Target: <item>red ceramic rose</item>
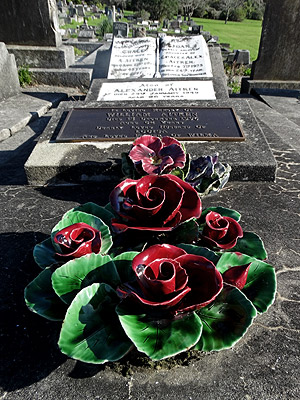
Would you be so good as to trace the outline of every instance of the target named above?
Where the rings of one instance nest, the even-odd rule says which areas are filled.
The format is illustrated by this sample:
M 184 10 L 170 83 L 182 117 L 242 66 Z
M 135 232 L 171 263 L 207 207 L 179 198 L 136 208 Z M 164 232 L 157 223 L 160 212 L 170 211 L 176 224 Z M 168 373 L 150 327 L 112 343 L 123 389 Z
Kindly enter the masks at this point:
M 112 221 L 112 225 L 116 232 L 121 232 L 130 229 L 149 231 L 171 231 L 180 224 L 194 217 L 197 218 L 201 215 L 201 201 L 196 191 L 190 185 L 174 175 L 149 175 L 137 180 L 127 179 L 117 185 L 110 195 L 110 202 L 112 207 L 120 219 Z
M 56 233 L 54 237 L 54 241 L 60 248 L 61 252 L 57 252 L 56 255 L 59 258 L 63 258 L 67 259 L 72 258 L 78 258 L 84 255 L 91 253 L 99 253 L 101 246 L 101 236 L 100 232 L 89 225 L 85 223 L 76 223 L 63 229 Z
M 157 137 L 149 135 L 144 135 L 134 141 L 132 150 L 130 151 L 129 156 L 134 163 L 138 171 L 143 175 L 143 171 L 149 174 L 155 174 L 168 173 L 173 169 L 177 167 L 182 168 L 184 167 L 186 160 L 186 155 L 179 141 L 170 137 L 164 137 L 161 139 Z
M 223 285 L 222 276 L 211 261 L 201 256 L 186 253 L 183 249 L 167 244 L 161 245 L 154 245 L 139 254 L 133 259 L 132 266 L 136 276 L 136 282 L 125 285 L 118 289 L 119 294 L 123 297 L 128 297 L 138 303 L 141 307 L 146 307 L 148 311 L 152 308 L 158 311 L 167 310 L 174 314 L 190 312 L 204 307 L 213 301 L 222 289 Z
M 228 249 L 232 248 L 236 245 L 238 238 L 243 237 L 243 232 L 241 227 L 237 221 L 232 218 L 228 217 L 224 217 L 217 213 L 212 211 L 207 214 L 205 219 L 206 221 L 201 237 L 205 244 L 212 248 Z

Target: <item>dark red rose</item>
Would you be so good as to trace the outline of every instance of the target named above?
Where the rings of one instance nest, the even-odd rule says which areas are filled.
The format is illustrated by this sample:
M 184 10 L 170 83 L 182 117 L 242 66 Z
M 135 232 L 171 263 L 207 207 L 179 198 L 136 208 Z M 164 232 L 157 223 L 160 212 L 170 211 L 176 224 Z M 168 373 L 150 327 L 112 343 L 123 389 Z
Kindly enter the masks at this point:
M 99 253 L 101 246 L 101 236 L 100 232 L 89 225 L 85 223 L 77 223 L 67 227 L 56 233 L 54 237 L 54 242 L 61 248 L 61 253 L 56 253 L 57 257 L 62 257 L 68 259 L 74 258 L 78 258 L 84 255 L 91 253 Z
M 110 195 L 111 206 L 118 215 L 120 220 L 112 220 L 112 226 L 116 231 L 121 232 L 129 229 L 153 231 L 170 231 L 182 223 L 194 217 L 197 218 L 201 215 L 201 202 L 196 190 L 176 176 L 172 175 L 149 175 L 137 180 L 127 179 L 117 185 Z
M 223 280 L 221 275 L 212 262 L 201 256 L 188 254 L 183 250 L 177 247 L 166 244 L 161 245 L 154 245 L 142 252 L 133 259 L 132 267 L 136 275 L 136 282 L 124 285 L 117 290 L 122 297 L 135 300 L 140 306 L 159 311 L 168 310 L 174 314 L 190 312 L 203 307 L 212 302 L 220 292 L 223 286 Z
M 237 221 L 232 218 L 228 217 L 223 217 L 218 213 L 211 211 L 206 216 L 206 223 L 203 229 L 201 237 L 204 242 L 210 247 L 214 248 L 229 249 L 234 247 L 237 243 L 237 239 L 243 237 L 243 232 L 241 227 Z
M 130 151 L 129 156 L 134 163 L 139 172 L 141 166 L 142 176 L 145 172 L 148 174 L 155 174 L 168 173 L 173 169 L 177 167 L 182 168 L 184 167 L 186 160 L 186 154 L 179 141 L 170 137 L 163 137 L 162 139 L 149 135 L 145 135 L 140 137 L 134 141 L 132 150 Z

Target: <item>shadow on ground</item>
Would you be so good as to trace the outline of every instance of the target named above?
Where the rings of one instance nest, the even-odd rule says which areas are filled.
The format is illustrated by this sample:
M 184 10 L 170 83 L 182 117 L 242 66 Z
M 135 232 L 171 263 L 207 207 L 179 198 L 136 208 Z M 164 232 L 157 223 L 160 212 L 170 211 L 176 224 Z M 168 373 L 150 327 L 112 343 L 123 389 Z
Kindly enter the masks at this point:
M 1 301 L 0 311 L 3 324 L 1 342 L 0 386 L 6 391 L 12 391 L 29 385 L 42 379 L 47 376 L 64 362 L 65 358 L 59 351 L 56 344 L 61 324 L 43 319 L 36 314 L 30 312 L 26 307 L 23 296 L 25 286 L 35 278 L 41 270 L 35 263 L 32 254 L 32 250 L 35 244 L 45 239 L 46 235 L 35 232 L 16 233 L 8 232 L 0 236 L 3 251 L 1 257 L 1 267 L 0 271 L 1 287 Z

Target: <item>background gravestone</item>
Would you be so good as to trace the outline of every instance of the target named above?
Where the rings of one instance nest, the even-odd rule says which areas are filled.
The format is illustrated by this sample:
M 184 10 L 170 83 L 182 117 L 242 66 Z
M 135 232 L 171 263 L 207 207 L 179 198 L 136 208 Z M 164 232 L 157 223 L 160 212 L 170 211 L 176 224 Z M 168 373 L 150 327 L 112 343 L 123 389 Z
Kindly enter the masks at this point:
M 20 88 L 17 69 L 14 56 L 9 54 L 4 43 L 0 42 L 0 101 L 4 100 L 20 93 Z
M 128 24 L 124 22 L 114 22 L 113 25 L 113 32 L 114 36 L 119 37 L 124 37 L 124 38 L 128 37 Z
M 0 40 L 7 44 L 17 45 L 48 46 L 60 46 L 62 43 L 61 35 L 59 30 L 56 1 L 54 0 L 0 0 L 0 14 L 1 18 L 0 29 Z
M 251 79 L 256 80 L 300 81 L 300 70 L 299 66 L 300 58 L 300 31 L 299 27 L 300 23 L 300 0 L 273 0 L 267 2 L 263 25 L 260 45 L 258 59 L 253 63 Z

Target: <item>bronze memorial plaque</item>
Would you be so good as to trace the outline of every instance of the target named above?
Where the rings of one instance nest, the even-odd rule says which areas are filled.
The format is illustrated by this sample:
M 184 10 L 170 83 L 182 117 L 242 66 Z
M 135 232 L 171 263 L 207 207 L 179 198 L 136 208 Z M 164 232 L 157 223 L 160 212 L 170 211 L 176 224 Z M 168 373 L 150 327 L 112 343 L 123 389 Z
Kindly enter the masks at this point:
M 164 136 L 170 136 L 180 140 L 231 141 L 241 141 L 245 140 L 242 130 L 235 113 L 232 108 L 208 108 L 186 107 L 141 107 L 137 108 L 115 107 L 108 108 L 73 108 L 68 114 L 56 139 L 57 142 L 107 141 L 132 141 L 136 138 L 143 135 Z

